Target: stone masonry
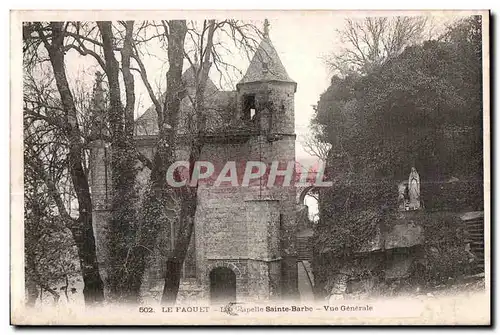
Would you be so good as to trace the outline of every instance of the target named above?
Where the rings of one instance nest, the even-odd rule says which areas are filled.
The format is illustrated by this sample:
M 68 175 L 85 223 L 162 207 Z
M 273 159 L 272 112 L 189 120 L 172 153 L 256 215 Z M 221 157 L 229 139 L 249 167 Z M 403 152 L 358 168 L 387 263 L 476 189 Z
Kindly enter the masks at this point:
M 229 269 L 235 278 L 235 287 L 223 288 L 235 291 L 237 301 L 263 301 L 297 298 L 296 197 L 296 187 L 276 185 L 269 188 L 264 180 L 255 182 L 247 187 L 224 183 L 216 187 L 209 182 L 201 184 L 198 189 L 198 200 L 192 244 L 185 265 L 184 278 L 180 288 L 189 286 L 194 293 L 192 299 L 209 301 L 218 286 L 229 284 L 211 282 L 211 273 L 221 268 Z M 280 161 L 280 169 L 285 169 L 287 162 L 295 161 L 294 96 L 297 85 L 287 74 L 269 37 L 267 33 L 256 52 L 243 79 L 237 84 L 236 91 L 226 92 L 218 91 L 214 84 L 209 83 L 207 91 L 207 116 L 208 124 L 201 159 L 213 163 L 217 174 L 227 161 L 233 161 L 243 165 L 250 160 L 267 163 L 269 167 L 273 161 Z M 111 173 L 105 159 L 111 156 L 103 141 L 95 141 L 92 149 L 91 184 L 94 209 L 93 214 L 99 258 L 102 268 L 105 269 L 104 229 L 109 213 Z M 153 157 L 157 130 L 155 110 L 151 108 L 136 121 L 138 149 L 148 157 Z M 147 290 L 161 282 L 163 259 L 169 250 L 160 250 L 147 274 Z M 186 132 L 181 125 L 178 130 L 179 138 L 177 145 L 178 159 L 183 161 L 188 157 L 189 149 L 181 139 Z M 138 186 L 143 187 L 147 183 L 149 172 L 147 168 L 143 168 L 138 176 Z M 181 110 L 181 121 L 190 113 L 188 98 L 184 98 Z M 190 84 L 194 71 L 188 68 L 183 77 L 191 95 Z M 170 235 L 166 234 L 161 248 L 171 248 Z

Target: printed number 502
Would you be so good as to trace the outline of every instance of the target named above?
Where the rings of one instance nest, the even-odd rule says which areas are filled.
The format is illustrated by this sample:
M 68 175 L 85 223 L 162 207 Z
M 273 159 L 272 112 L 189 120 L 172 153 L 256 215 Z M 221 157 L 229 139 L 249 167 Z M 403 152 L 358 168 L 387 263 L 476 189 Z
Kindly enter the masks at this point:
M 139 307 L 139 312 L 142 313 L 152 313 L 154 312 L 152 307 Z

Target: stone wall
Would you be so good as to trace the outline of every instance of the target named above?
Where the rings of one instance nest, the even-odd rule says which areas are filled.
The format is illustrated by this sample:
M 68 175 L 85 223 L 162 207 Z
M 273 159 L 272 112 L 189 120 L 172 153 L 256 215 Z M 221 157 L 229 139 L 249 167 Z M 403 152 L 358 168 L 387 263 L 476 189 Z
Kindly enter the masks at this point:
M 211 162 L 215 167 L 215 175 L 208 184 L 202 183 L 198 190 L 198 200 L 193 239 L 194 248 L 189 249 L 189 276 L 197 279 L 188 285 L 202 291 L 206 299 L 209 289 L 209 272 L 218 262 L 237 268 L 237 297 L 264 299 L 273 299 L 280 296 L 293 297 L 297 295 L 296 204 L 296 191 L 294 185 L 282 187 L 283 177 L 277 177 L 275 185 L 267 185 L 267 172 L 260 182 L 256 181 L 248 187 L 234 187 L 226 183 L 218 187 L 211 185 L 227 161 L 235 161 L 238 167 L 238 183 L 241 184 L 247 161 L 263 161 L 269 168 L 274 160 L 281 162 L 279 169 L 285 169 L 288 162 L 295 161 L 294 104 L 295 84 L 289 83 L 270 82 L 244 84 L 239 87 L 237 112 L 233 116 L 240 119 L 244 94 L 255 94 L 257 110 L 260 114 L 255 125 L 260 135 L 247 137 L 236 141 L 228 137 L 227 142 L 205 143 L 200 159 Z M 103 244 L 106 221 L 109 214 L 105 205 L 104 150 L 103 143 L 95 143 L 92 171 L 92 195 L 94 203 L 94 216 L 99 250 Z M 162 266 L 166 253 L 161 250 L 156 250 L 146 274 L 148 289 L 157 286 L 162 276 Z M 154 137 L 138 137 L 138 150 L 149 158 L 153 157 Z M 149 178 L 149 169 L 141 169 L 137 175 L 138 189 L 142 197 Z M 177 147 L 177 160 L 188 160 L 188 147 L 181 140 Z M 163 227 L 167 232 L 160 234 L 157 244 L 168 250 L 171 244 L 167 227 Z M 99 251 L 99 259 L 105 265 L 105 251 Z M 108 191 L 111 184 L 110 173 L 108 174 Z M 108 192 L 108 200 L 112 199 Z
M 284 281 L 273 285 L 285 288 L 285 292 L 296 290 L 297 285 L 296 250 L 295 236 L 296 232 L 295 205 L 296 194 L 293 186 L 281 187 L 282 178 L 278 177 L 275 186 L 267 185 L 267 176 L 264 176 L 261 182 L 257 181 L 253 186 L 243 187 L 234 187 L 224 184 L 219 187 L 208 185 L 199 188 L 199 200 L 195 226 L 196 238 L 197 263 L 200 271 L 203 275 L 203 264 L 210 259 L 225 259 L 230 258 L 275 260 L 284 255 L 287 263 L 272 266 L 274 272 L 284 271 L 273 279 L 280 278 Z M 282 161 L 280 169 L 286 168 L 286 163 L 295 159 L 295 137 L 286 136 L 276 141 L 269 141 L 265 135 L 253 137 L 241 144 L 208 144 L 203 147 L 202 159 L 212 162 L 216 167 L 216 175 L 227 161 L 241 162 L 238 171 L 238 181 L 242 181 L 245 163 L 249 161 L 262 161 L 270 166 L 273 161 Z M 269 207 L 253 204 L 249 203 L 254 200 L 274 200 L 277 204 Z M 271 232 L 265 229 L 262 219 L 272 222 L 275 229 Z M 249 250 L 248 245 L 254 246 L 255 240 L 259 246 Z M 262 265 L 269 272 L 270 264 Z M 249 238 L 255 238 L 251 244 L 247 243 Z M 269 274 L 265 277 L 269 281 Z M 202 281 L 207 279 L 198 278 Z
M 107 271 L 106 266 L 109 252 L 106 247 L 106 238 L 107 222 L 109 218 L 109 203 L 112 198 L 111 189 L 111 169 L 104 163 L 110 160 L 111 156 L 110 150 L 104 147 L 104 141 L 96 141 L 91 148 L 90 157 L 91 162 L 90 167 L 90 186 L 92 198 L 93 211 L 92 216 L 99 268 L 102 277 L 105 281 L 107 277 Z

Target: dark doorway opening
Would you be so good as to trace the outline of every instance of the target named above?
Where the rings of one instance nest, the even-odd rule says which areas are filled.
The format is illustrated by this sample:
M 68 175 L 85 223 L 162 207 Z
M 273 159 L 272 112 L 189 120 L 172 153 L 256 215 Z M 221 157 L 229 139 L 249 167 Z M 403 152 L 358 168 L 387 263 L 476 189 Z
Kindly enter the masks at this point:
M 210 273 L 210 295 L 211 303 L 220 304 L 225 304 L 236 301 L 236 276 L 234 272 L 230 269 L 225 267 L 219 267 L 214 269 Z

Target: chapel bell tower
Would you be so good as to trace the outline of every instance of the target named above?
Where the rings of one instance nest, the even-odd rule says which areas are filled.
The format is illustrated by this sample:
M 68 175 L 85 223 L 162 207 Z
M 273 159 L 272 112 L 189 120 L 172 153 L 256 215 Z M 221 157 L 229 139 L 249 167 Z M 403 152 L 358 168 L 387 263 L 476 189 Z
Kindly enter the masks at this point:
M 238 112 L 236 117 L 243 121 L 249 121 L 253 123 L 261 133 L 269 136 L 275 136 L 283 134 L 294 134 L 294 95 L 296 91 L 297 85 L 288 75 L 269 37 L 269 23 L 266 18 L 264 25 L 264 31 L 263 38 L 252 59 L 246 73 L 239 83 L 236 85 L 238 94 Z
M 285 168 L 288 162 L 295 162 L 295 152 L 294 97 L 298 84 L 290 78 L 273 45 L 269 36 L 269 23 L 266 18 L 264 25 L 263 38 L 252 59 L 244 76 L 236 86 L 238 103 L 236 118 L 242 122 L 249 123 L 258 134 L 248 142 L 254 157 L 247 158 L 267 163 L 269 167 L 272 162 L 280 162 L 281 169 Z M 273 217 L 277 214 L 279 223 L 276 227 L 276 234 L 267 233 L 268 237 L 276 235 L 276 243 L 272 238 L 268 238 L 269 250 L 278 250 L 265 257 L 259 255 L 263 259 L 273 259 L 269 264 L 269 269 L 279 268 L 279 293 L 283 299 L 296 299 L 298 294 L 297 281 L 296 219 L 295 210 L 295 200 L 296 190 L 293 184 L 286 186 L 270 186 L 266 185 L 260 190 L 252 204 L 247 203 L 247 206 L 260 206 L 258 210 L 254 208 L 248 210 L 260 212 L 260 217 Z M 272 212 L 273 204 L 278 201 L 276 210 Z M 272 219 L 264 226 L 272 227 Z M 255 223 L 255 218 L 250 221 Z

